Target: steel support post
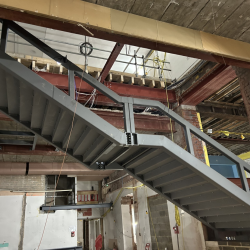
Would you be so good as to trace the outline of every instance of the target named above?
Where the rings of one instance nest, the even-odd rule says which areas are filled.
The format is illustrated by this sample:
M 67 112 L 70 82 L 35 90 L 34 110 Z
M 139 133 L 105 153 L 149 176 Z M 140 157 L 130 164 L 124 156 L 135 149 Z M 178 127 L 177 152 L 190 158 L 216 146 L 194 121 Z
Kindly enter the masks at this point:
M 243 190 L 247 191 L 245 192 L 250 192 L 248 183 L 245 173 L 244 166 L 241 164 L 237 164 L 238 173 L 240 177 Z
M 143 67 L 143 78 L 147 77 L 146 76 L 145 67 L 145 60 L 144 56 L 142 56 L 143 64 L 142 63 Z
M 128 102 L 124 102 L 123 110 L 124 116 L 124 128 L 126 133 L 127 139 L 127 144 L 132 144 L 130 145 L 137 144 L 137 136 L 135 133 L 135 125 L 133 109 L 133 104 Z
M 0 50 L 4 52 L 5 52 L 7 43 L 8 33 L 8 25 L 4 19 L 2 22 L 2 26 L 1 39 L 1 43 Z
M 73 98 L 75 101 L 75 88 L 74 75 L 74 71 L 70 70 L 68 70 L 68 82 L 69 96 Z
M 135 70 L 136 74 L 135 72 L 136 78 L 138 76 L 137 67 L 137 58 L 136 51 L 134 51 L 135 65 Z
M 192 140 L 191 132 L 189 128 L 188 127 L 184 127 L 184 131 L 186 140 L 187 147 L 187 151 L 193 155 L 194 155 L 194 150 Z
M 130 118 L 129 108 L 129 104 L 128 103 L 124 103 L 123 107 L 124 121 L 124 129 L 127 133 L 131 133 Z
M 32 150 L 35 150 L 38 136 L 36 135 L 34 135 L 33 143 L 32 148 Z

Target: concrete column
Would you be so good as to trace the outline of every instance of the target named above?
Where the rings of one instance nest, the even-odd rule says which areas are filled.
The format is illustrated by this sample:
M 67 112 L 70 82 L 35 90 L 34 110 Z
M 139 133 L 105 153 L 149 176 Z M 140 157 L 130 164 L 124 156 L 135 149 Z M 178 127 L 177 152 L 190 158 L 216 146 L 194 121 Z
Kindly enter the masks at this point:
M 201 222 L 200 222 L 188 214 L 184 212 L 179 209 L 181 220 L 181 227 L 179 227 L 179 250 L 204 250 L 206 249 L 205 245 L 205 241 Z M 200 129 L 199 121 L 197 116 L 196 107 L 188 105 L 182 105 L 174 110 L 177 113 L 190 123 Z M 192 134 L 192 139 L 195 157 L 199 159 L 206 164 L 205 159 L 203 145 L 202 141 Z M 175 123 L 175 126 L 177 131 L 174 135 L 174 142 L 183 148 L 186 148 L 186 143 L 184 131 L 182 127 L 179 124 Z M 175 219 L 175 205 L 168 201 L 168 208 L 170 221 L 170 225 L 171 229 L 176 225 Z M 177 239 L 177 235 L 173 233 L 173 230 L 171 230 L 172 236 L 173 246 L 173 250 L 178 250 Z
M 174 111 L 181 116 L 190 123 L 198 128 L 200 128 L 196 110 L 196 106 L 185 105 L 181 105 L 174 110 Z M 194 149 L 195 157 L 199 159 L 205 163 L 205 158 L 203 148 L 202 141 L 192 134 L 192 140 Z M 183 148 L 187 147 L 186 146 L 186 143 L 184 131 L 182 127 L 177 123 L 175 123 L 175 127 L 177 132 L 174 135 L 174 142 L 176 143 Z
M 245 106 L 247 112 L 249 124 L 250 122 L 250 70 L 248 69 L 241 68 L 235 67 L 233 67 L 237 75 L 239 80 L 240 88 L 242 96 Z

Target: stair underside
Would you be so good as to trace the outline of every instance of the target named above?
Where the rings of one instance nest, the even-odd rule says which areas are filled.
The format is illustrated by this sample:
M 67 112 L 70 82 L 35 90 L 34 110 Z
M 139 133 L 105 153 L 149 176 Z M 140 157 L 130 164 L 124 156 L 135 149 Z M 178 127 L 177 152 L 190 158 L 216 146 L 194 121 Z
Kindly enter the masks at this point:
M 97 162 L 104 162 L 106 168 L 115 169 L 123 168 L 131 175 L 184 210 L 210 227 L 218 229 L 250 228 L 250 202 L 249 195 L 244 191 L 194 157 L 186 151 L 163 136 L 151 135 L 138 135 L 138 146 L 126 145 L 126 135 L 79 103 L 76 109 L 76 102 L 67 95 L 44 80 L 24 66 L 6 56 L 0 59 L 0 110 L 48 141 L 55 146 L 63 151 L 67 148 L 67 153 L 89 168 L 99 171 Z M 72 126 L 73 116 L 74 121 Z

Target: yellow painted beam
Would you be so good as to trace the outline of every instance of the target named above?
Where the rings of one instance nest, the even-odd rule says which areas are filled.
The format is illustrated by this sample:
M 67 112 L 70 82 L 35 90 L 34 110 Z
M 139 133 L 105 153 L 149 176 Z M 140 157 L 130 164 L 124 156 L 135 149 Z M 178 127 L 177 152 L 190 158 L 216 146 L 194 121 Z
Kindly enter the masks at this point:
M 157 43 L 165 44 L 188 49 L 199 52 L 210 53 L 214 55 L 246 62 L 250 62 L 250 44 L 243 42 L 218 36 L 200 31 L 190 29 L 159 21 L 112 9 L 93 4 L 79 0 L 45 0 L 41 1 L 35 0 L 0 0 L 0 6 L 6 8 L 18 11 L 25 12 L 35 15 L 39 15 L 47 18 L 59 20 L 75 24 L 81 24 L 87 27 L 93 28 L 97 30 L 107 31 L 111 33 L 120 34 L 132 37 L 139 38 Z
M 243 160 L 250 159 L 250 151 L 239 155 L 237 156 Z
M 206 144 L 203 140 L 202 142 L 204 155 L 206 164 L 210 167 L 210 165 L 207 149 Z M 197 112 L 197 116 L 199 123 L 200 128 L 203 133 L 203 129 L 201 120 L 200 113 Z

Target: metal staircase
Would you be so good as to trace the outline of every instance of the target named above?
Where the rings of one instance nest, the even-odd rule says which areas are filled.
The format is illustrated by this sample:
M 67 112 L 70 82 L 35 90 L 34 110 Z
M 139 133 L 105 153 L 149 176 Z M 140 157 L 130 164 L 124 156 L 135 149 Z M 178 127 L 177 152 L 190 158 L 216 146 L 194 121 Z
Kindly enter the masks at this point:
M 104 169 L 124 169 L 132 176 L 172 202 L 182 209 L 213 229 L 250 229 L 250 199 L 249 188 L 244 170 L 250 171 L 250 166 L 222 146 L 161 103 L 156 101 L 133 98 L 121 97 L 86 73 L 15 23 L 10 21 L 2 20 L 3 24 L 0 57 L 0 110 L 52 144 L 63 151 L 68 146 L 67 153 L 86 166 L 97 171 Z M 114 101 L 123 105 L 126 133 L 120 131 L 66 94 L 52 85 L 24 66 L 13 59 L 5 53 L 6 37 L 8 27 L 20 36 L 58 62 L 83 80 Z M 155 107 L 181 125 L 186 133 L 187 151 L 183 149 L 164 136 L 156 135 L 136 134 L 133 115 L 133 105 L 151 107 Z M 206 165 L 195 157 L 191 137 L 191 133 L 215 148 L 235 163 L 238 167 L 238 171 L 242 182 L 243 190 Z M 72 77 L 69 77 L 69 85 L 73 86 Z M 74 112 L 75 116 L 72 132 L 71 127 Z

